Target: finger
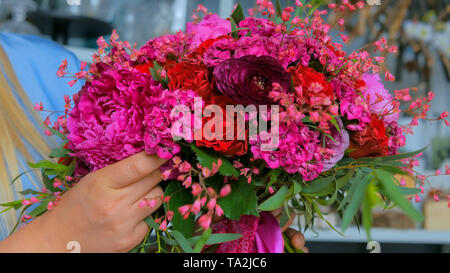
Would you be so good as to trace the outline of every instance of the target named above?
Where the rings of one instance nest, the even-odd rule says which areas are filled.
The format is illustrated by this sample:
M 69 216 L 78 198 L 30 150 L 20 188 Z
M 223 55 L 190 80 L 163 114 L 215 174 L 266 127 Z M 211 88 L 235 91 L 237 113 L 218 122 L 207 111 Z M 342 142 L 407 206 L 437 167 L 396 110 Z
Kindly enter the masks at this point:
M 279 217 L 280 219 L 282 213 L 282 209 L 280 208 L 278 209 L 277 209 L 273 211 L 271 211 L 271 214 L 279 220 Z
M 300 249 L 305 253 L 309 253 L 309 249 L 307 247 L 304 247 Z
M 144 152 L 142 152 L 117 163 L 104 168 L 93 174 L 102 178 L 103 183 L 108 186 L 115 189 L 120 189 L 130 185 L 138 181 L 156 170 L 166 162 L 165 160 L 153 155 L 148 155 Z
M 147 232 L 148 234 L 150 228 L 149 227 L 145 222 L 141 221 L 142 222 L 139 222 L 135 228 L 134 232 L 134 236 L 133 247 L 132 249 L 141 244 L 141 243 L 147 235 Z
M 286 232 L 286 234 L 290 240 L 291 245 L 295 248 L 298 249 L 302 249 L 304 246 L 305 248 L 305 243 L 306 243 L 304 235 L 300 232 L 290 228 Z
M 146 194 L 158 185 L 161 181 L 162 180 L 161 175 L 162 175 L 160 170 L 156 170 L 139 181 L 124 188 L 124 195 L 125 193 L 127 199 L 132 203 L 134 203 L 142 200 L 142 196 Z
M 135 219 L 137 223 L 138 222 L 146 218 L 156 211 L 162 204 L 162 199 L 163 191 L 161 187 L 157 186 L 155 188 L 151 189 L 148 193 L 143 196 L 135 203 L 134 204 L 132 208 L 133 210 L 133 219 Z M 150 201 L 154 200 L 154 204 L 151 204 L 154 206 L 140 206 L 140 205 L 143 200 L 147 200 Z
M 289 227 L 292 226 L 293 222 L 294 222 L 295 216 L 293 213 L 285 225 L 281 228 L 282 232 L 286 232 L 284 231 L 288 230 Z M 281 214 L 280 217 L 281 219 Z

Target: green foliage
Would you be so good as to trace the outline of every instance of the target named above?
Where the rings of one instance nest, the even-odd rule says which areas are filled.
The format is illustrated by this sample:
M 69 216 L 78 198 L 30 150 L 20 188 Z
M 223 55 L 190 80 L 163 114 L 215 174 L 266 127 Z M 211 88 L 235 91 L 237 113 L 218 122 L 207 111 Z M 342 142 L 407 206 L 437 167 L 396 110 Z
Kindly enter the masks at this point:
M 219 169 L 219 173 L 224 176 L 233 176 L 237 177 L 239 176 L 239 172 L 235 169 L 229 159 L 213 151 L 208 150 L 208 151 L 199 148 L 194 145 L 196 144 L 191 144 L 191 148 L 194 153 L 196 154 L 198 162 L 203 166 L 212 169 L 213 162 L 214 163 L 218 163 L 219 159 L 223 160 L 222 161 L 222 165 Z
M 235 220 L 239 220 L 242 215 L 253 215 L 258 216 L 257 207 L 258 203 L 256 194 L 253 188 L 253 185 L 248 183 L 245 177 L 241 177 L 238 181 L 234 181 L 230 184 L 232 189 L 231 193 L 227 196 L 218 200 L 218 203 L 224 211 L 225 216 L 230 219 Z
M 210 237 L 211 237 L 212 233 L 212 229 L 208 229 L 201 235 L 199 239 L 195 245 L 194 250 L 195 253 L 200 253 Z
M 275 194 L 261 204 L 258 208 L 261 211 L 272 211 L 282 207 L 290 192 L 288 187 L 287 186 L 283 186 L 282 188 L 278 190 Z
M 365 192 L 369 184 L 372 180 L 373 179 L 373 175 L 374 174 L 370 173 L 363 178 L 362 181 L 355 183 L 355 187 L 353 191 L 348 193 L 350 195 L 349 197 L 350 201 L 344 212 L 342 220 L 341 228 L 345 231 L 347 229 L 357 212 L 360 207 L 361 203 L 363 200 Z
M 173 230 L 171 233 L 174 238 L 178 243 L 181 247 L 185 253 L 194 253 L 194 251 L 191 246 L 187 239 L 184 237 L 182 233 L 176 230 Z
M 382 170 L 375 170 L 374 174 L 380 183 L 387 197 L 392 201 L 400 208 L 413 220 L 419 222 L 423 221 L 424 218 L 422 214 L 417 211 L 412 205 L 403 195 L 394 182 L 392 174 Z
M 194 232 L 195 221 L 194 220 L 194 215 L 190 215 L 185 221 L 180 213 L 179 214 L 178 208 L 185 205 L 193 203 L 193 198 L 191 193 L 185 188 L 182 185 L 179 181 L 170 181 L 165 191 L 165 196 L 171 196 L 170 201 L 165 204 L 165 208 L 166 212 L 171 210 L 175 213 L 171 222 L 174 229 L 180 231 L 184 236 L 188 238 L 192 236 Z
M 236 8 L 231 16 L 231 17 L 236 25 L 239 25 L 240 22 L 245 19 L 245 17 L 243 9 L 240 3 L 238 3 L 236 7 Z

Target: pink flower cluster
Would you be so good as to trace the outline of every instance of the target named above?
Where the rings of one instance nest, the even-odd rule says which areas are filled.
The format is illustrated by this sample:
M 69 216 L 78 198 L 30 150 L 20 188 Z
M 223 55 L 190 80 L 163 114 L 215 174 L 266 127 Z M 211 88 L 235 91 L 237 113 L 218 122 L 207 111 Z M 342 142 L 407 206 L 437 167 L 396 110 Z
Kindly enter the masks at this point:
M 181 103 L 188 106 L 193 104 L 193 92 L 179 90 L 172 92 L 164 89 L 161 84 L 154 81 L 150 75 L 140 73 L 131 68 L 126 68 L 117 63 L 113 66 L 98 62 L 96 69 L 98 76 L 86 84 L 74 100 L 75 104 L 68 118 L 67 123 L 69 132 L 68 137 L 71 150 L 75 151 L 73 155 L 77 157 L 87 164 L 90 170 L 96 170 L 114 163 L 144 150 L 150 154 L 156 154 L 163 158 L 169 159 L 180 150 L 179 146 L 173 141 L 170 129 L 175 119 L 170 116 L 172 108 Z

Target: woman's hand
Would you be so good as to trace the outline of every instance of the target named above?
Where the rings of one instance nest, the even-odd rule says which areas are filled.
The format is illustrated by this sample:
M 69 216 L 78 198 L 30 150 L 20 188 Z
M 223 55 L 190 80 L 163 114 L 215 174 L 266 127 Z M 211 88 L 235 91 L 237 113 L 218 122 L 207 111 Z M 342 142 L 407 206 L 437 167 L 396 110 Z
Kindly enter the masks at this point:
M 286 234 L 290 241 L 291 246 L 306 253 L 310 253 L 308 249 L 305 245 L 306 243 L 304 235 L 302 233 L 291 228 L 292 224 L 294 220 L 294 215 L 292 215 L 292 216 L 287 222 L 281 229 L 282 232 Z M 279 209 L 272 212 L 272 215 L 276 217 L 280 223 L 282 213 L 282 209 Z
M 76 242 L 81 248 L 81 252 L 128 252 L 142 242 L 149 230 L 148 226 L 143 220 L 154 212 L 162 204 L 161 197 L 163 192 L 158 185 L 161 180 L 161 173 L 158 168 L 166 161 L 154 156 L 148 156 L 143 152 L 122 161 L 90 174 L 81 180 L 75 187 L 64 194 L 58 206 L 30 223 L 0 244 L 0 252 L 69 252 L 66 248 L 69 242 Z M 155 206 L 151 208 L 147 206 L 140 208 L 139 203 L 145 198 L 149 200 L 156 200 Z

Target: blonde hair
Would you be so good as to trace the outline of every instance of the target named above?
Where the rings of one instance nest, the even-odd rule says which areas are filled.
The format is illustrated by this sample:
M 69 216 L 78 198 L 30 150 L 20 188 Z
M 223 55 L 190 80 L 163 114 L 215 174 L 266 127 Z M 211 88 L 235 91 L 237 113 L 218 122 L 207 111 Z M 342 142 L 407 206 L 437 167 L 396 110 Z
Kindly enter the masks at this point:
M 50 151 L 50 140 L 43 135 L 43 125 L 42 120 L 33 106 L 18 80 L 15 74 L 10 61 L 0 45 L 0 204 L 10 202 L 21 197 L 18 193 L 23 190 L 23 184 L 20 178 L 12 185 L 12 179 L 27 169 L 23 162 L 33 162 L 36 158 L 32 157 L 38 155 L 42 158 L 47 158 Z M 9 233 L 17 221 L 17 212 L 10 210 L 0 216 L 0 222 L 4 224 Z M 41 185 L 40 180 L 28 174 L 28 177 L 36 187 Z

